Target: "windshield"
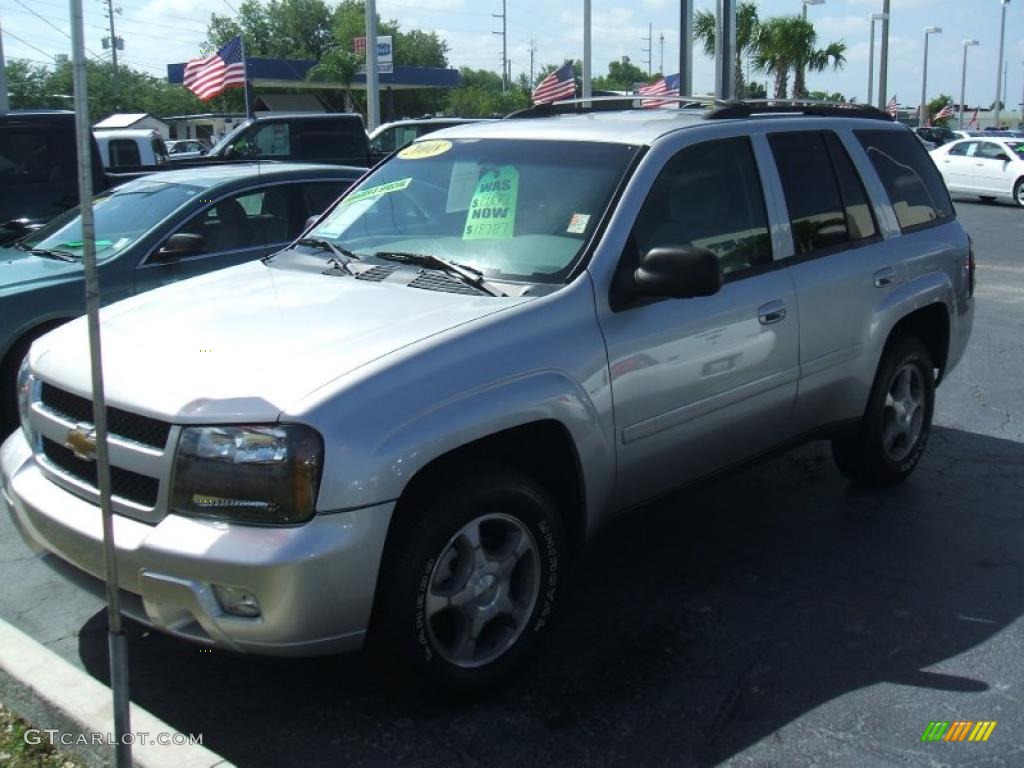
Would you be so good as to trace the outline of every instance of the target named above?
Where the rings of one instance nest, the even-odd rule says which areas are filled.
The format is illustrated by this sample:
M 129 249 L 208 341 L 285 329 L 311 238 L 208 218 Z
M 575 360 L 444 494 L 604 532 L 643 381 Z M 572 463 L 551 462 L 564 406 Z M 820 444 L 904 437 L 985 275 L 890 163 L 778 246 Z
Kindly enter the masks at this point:
M 193 199 L 204 191 L 204 187 L 138 179 L 94 198 L 95 237 L 97 256 L 102 257 L 113 255 L 123 250 L 144 235 L 168 215 Z M 52 250 L 80 257 L 83 248 L 80 209 L 76 207 L 53 220 L 20 242 L 27 249 Z
M 564 279 L 596 227 L 638 146 L 589 142 L 509 140 L 439 140 L 425 140 L 406 147 L 350 192 L 307 236 L 328 240 L 365 258 L 379 252 L 430 254 L 471 267 L 493 278 L 557 283 Z

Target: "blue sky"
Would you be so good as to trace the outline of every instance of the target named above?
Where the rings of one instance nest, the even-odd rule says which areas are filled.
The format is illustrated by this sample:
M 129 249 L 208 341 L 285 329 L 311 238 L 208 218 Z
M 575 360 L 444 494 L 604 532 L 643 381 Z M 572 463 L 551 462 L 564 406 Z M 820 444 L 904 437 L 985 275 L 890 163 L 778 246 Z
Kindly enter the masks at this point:
M 958 97 L 963 38 L 977 38 L 982 45 L 969 51 L 967 103 L 988 105 L 994 99 L 1000 12 L 999 0 L 892 0 L 889 90 L 904 104 L 916 104 L 920 96 L 923 50 L 923 26 L 943 26 L 943 34 L 931 36 L 928 98 L 944 93 Z M 164 64 L 195 56 L 210 12 L 230 14 L 236 0 L 115 0 L 123 12 L 117 17 L 118 33 L 127 43 L 122 58 L 129 64 L 157 75 L 165 72 Z M 491 15 L 501 12 L 501 0 L 377 0 L 380 15 L 397 20 L 406 28 L 434 29 L 449 41 L 451 65 L 500 69 L 500 20 Z M 645 67 L 648 24 L 653 25 L 655 70 L 661 57 L 660 35 L 664 35 L 665 70 L 675 73 L 678 56 L 678 0 L 593 0 L 595 73 L 605 72 L 609 61 L 624 56 Z M 536 47 L 535 66 L 582 56 L 582 0 L 569 3 L 532 0 L 508 0 L 508 46 L 514 75 L 529 70 L 531 40 Z M 843 71 L 809 76 L 809 88 L 842 92 L 863 101 L 867 90 L 869 13 L 881 11 L 882 0 L 827 0 L 824 5 L 809 7 L 809 19 L 815 23 L 821 42 L 843 39 L 848 44 L 848 62 Z M 69 52 L 67 3 L 60 0 L 5 0 L 2 14 L 5 55 L 47 62 L 55 54 Z M 1007 104 L 1012 108 L 1020 101 L 1024 76 L 1024 0 L 1012 0 L 1007 11 L 1006 58 L 1009 64 Z M 106 21 L 100 0 L 85 0 L 87 47 L 98 55 L 107 55 L 99 40 L 105 35 Z M 705 93 L 714 86 L 711 60 L 696 53 L 694 90 Z M 762 17 L 800 12 L 800 0 L 763 0 L 758 3 Z M 715 0 L 694 0 L 695 8 L 715 8 Z

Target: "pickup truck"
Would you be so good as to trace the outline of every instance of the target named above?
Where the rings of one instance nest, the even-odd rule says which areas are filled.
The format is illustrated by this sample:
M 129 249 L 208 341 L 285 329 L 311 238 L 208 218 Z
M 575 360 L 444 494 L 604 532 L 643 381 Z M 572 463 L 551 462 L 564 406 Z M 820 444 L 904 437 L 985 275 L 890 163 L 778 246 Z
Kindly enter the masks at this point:
M 74 112 L 41 110 L 0 113 L 0 246 L 20 238 L 79 203 Z M 366 168 L 370 162 L 368 139 L 358 114 L 297 114 L 247 120 L 224 138 L 207 156 L 178 161 L 173 167 L 184 168 L 253 160 L 315 162 Z M 139 147 L 140 138 L 149 141 L 149 131 L 131 131 L 133 147 L 138 150 L 138 164 L 126 166 L 121 160 L 137 159 L 131 150 L 111 152 L 118 131 L 98 132 L 92 143 L 92 176 L 95 193 L 149 173 L 171 169 L 160 152 Z
M 165 166 L 170 162 L 168 151 L 161 136 L 157 131 L 145 129 L 120 129 L 112 130 L 94 131 L 93 135 L 99 149 L 101 159 L 106 169 L 121 169 L 132 170 L 140 167 Z

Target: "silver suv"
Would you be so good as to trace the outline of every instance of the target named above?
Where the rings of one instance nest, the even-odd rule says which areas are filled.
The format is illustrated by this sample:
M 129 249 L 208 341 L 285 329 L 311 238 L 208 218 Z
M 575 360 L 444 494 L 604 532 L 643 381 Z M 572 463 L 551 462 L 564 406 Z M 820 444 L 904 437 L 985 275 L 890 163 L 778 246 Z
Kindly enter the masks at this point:
M 392 662 L 453 687 L 485 687 L 510 672 L 537 648 L 556 611 L 570 558 L 614 514 L 793 442 L 829 437 L 839 469 L 859 484 L 888 485 L 912 472 L 927 443 L 937 383 L 961 360 L 973 320 L 974 255 L 938 172 L 914 134 L 871 109 L 775 109 L 733 105 L 710 111 L 665 109 L 562 115 L 541 108 L 530 117 L 456 127 L 409 145 L 358 183 L 292 246 L 274 256 L 172 285 L 110 306 L 102 312 L 104 366 L 108 389 L 116 543 L 126 612 L 144 623 L 180 637 L 236 651 L 298 656 L 376 646 Z M 2 447 L 2 497 L 26 540 L 73 578 L 90 581 L 103 574 L 85 321 L 77 319 L 36 341 L 18 377 L 22 426 Z

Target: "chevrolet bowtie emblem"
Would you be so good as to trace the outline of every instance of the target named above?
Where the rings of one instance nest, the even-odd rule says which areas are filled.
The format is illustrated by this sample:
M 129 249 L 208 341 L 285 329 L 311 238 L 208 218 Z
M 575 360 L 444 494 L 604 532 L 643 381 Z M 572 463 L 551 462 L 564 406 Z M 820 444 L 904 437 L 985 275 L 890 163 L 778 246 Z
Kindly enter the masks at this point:
M 96 438 L 95 429 L 86 424 L 81 424 L 69 431 L 65 439 L 64 445 L 73 452 L 75 456 L 81 459 L 89 461 L 94 461 L 96 456 Z

